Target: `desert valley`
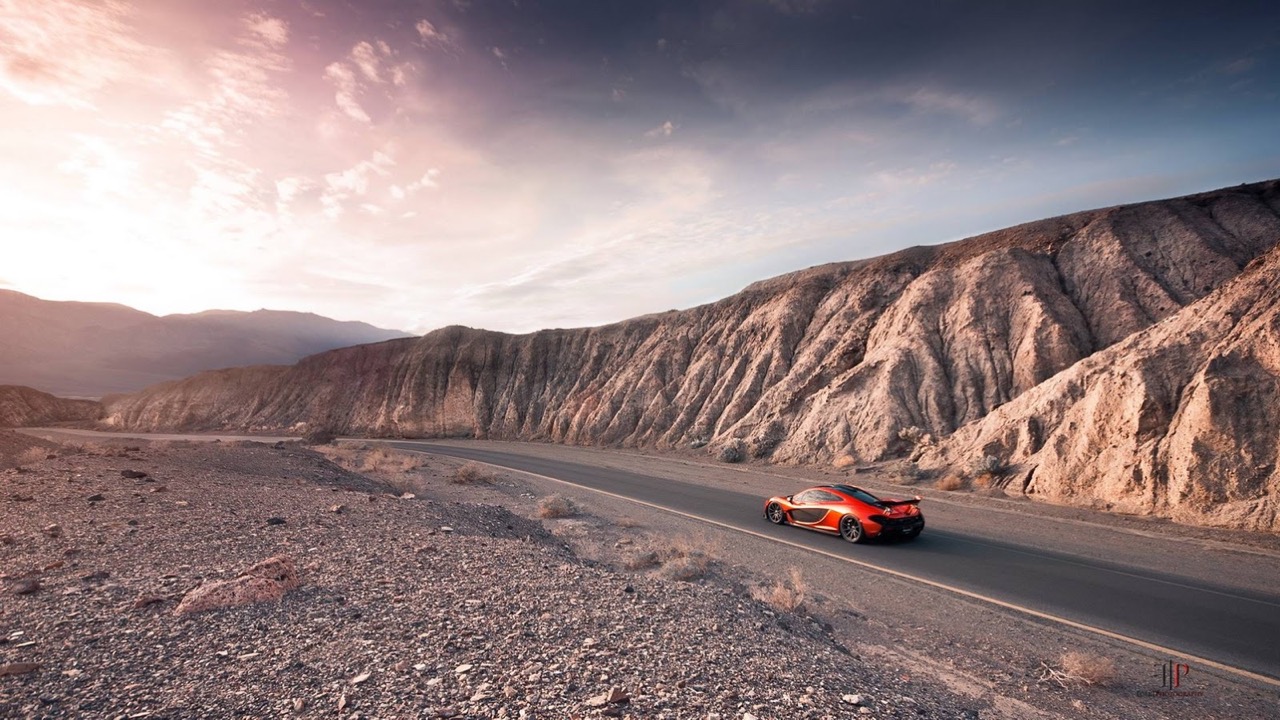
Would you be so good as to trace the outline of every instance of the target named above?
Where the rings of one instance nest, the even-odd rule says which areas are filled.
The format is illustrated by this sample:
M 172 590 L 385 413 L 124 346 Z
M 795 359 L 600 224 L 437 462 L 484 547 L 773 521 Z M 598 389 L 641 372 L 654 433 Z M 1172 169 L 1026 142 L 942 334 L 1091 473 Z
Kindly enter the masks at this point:
M 1259 0 L 887 3 L 859 0 L 459 0 L 344 2 L 336 0 L 4 0 L 0 21 L 0 718 L 113 720 L 591 720 L 1272 720 L 1280 717 L 1280 94 L 1280 5 Z
M 213 369 L 99 400 L 63 399 L 30 387 L 0 388 L 4 424 L 48 429 L 3 433 L 5 465 L 6 684 L 0 703 L 10 714 L 192 717 L 315 713 L 359 717 L 705 717 L 1055 717 L 1163 717 L 1167 708 L 1147 704 L 1149 661 L 1121 642 L 1016 616 L 1021 639 L 977 637 L 958 629 L 919 636 L 919 648 L 899 648 L 899 633 L 941 622 L 931 611 L 903 612 L 888 595 L 813 573 L 820 556 L 734 536 L 730 528 L 762 522 L 752 513 L 704 525 L 712 500 L 672 506 L 663 482 L 759 494 L 837 477 L 946 502 L 932 526 L 951 534 L 952 513 L 1001 516 L 1000 541 L 1021 537 L 1023 552 L 1086 552 L 1199 584 L 1214 576 L 1243 598 L 1269 598 L 1280 546 L 1276 539 L 1275 356 L 1280 184 L 1273 181 L 1169 200 L 1078 213 L 959 241 L 767 279 L 722 302 L 593 328 L 514 335 L 460 328 L 315 353 L 292 364 Z M 1263 716 L 1274 701 L 1263 656 L 1222 665 L 1196 655 L 1214 691 L 1182 700 L 1206 716 Z M 301 582 L 263 603 L 187 616 L 185 594 L 272 556 L 289 557 Z M 476 441 L 530 441 L 563 467 L 640 473 L 629 491 L 596 495 L 594 482 L 524 474 L 530 449 Z M 976 577 L 977 565 L 926 589 L 949 616 L 994 612 L 977 606 L 1003 598 L 997 581 L 969 599 L 947 594 Z M 130 656 L 126 673 L 114 661 L 138 632 L 162 639 L 167 654 Z M 289 639 L 314 622 L 330 628 L 312 642 Z M 1169 562 L 1180 547 L 1199 547 L 1195 564 Z M 222 678 L 217 689 L 192 678 L 193 666 Z M 1252 558 L 1224 574 L 1217 555 Z M 217 365 L 223 356 L 191 352 L 189 361 Z M 486 630 L 495 617 L 513 618 L 513 630 Z M 659 617 L 681 618 L 681 628 L 653 629 Z M 449 445 L 404 443 L 416 439 L 454 439 Z M 337 435 L 395 442 L 335 441 Z

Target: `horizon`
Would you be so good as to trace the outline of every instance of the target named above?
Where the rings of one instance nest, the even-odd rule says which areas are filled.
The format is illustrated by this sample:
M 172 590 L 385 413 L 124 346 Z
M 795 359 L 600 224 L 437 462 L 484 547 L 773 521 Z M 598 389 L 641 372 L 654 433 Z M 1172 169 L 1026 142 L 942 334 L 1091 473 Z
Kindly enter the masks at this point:
M 1002 2 L 943 3 L 924 10 L 808 0 L 557 4 L 444 1 L 419 7 L 387 0 L 352 8 L 336 2 L 120 3 L 98 6 L 26 0 L 0 25 L 0 109 L 3 113 L 0 230 L 13 239 L 0 287 L 44 299 L 121 304 L 156 315 L 264 309 L 309 313 L 418 334 L 456 325 L 520 334 L 553 327 L 587 327 L 714 302 L 757 281 L 818 265 L 875 257 L 915 245 L 935 245 L 1058 215 L 1200 192 L 1280 177 L 1279 7 L 1243 1 L 1209 9 L 1185 2 L 1030 7 Z

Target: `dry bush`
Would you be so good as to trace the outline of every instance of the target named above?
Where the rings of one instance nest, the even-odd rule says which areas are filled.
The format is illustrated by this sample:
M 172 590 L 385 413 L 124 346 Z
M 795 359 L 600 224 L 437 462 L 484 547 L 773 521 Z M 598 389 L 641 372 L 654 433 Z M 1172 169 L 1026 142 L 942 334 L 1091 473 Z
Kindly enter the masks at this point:
M 692 556 L 679 557 L 664 563 L 662 574 L 668 578 L 687 582 L 703 578 L 708 572 L 712 563 L 712 559 L 704 555 Z
M 1043 684 L 1055 684 L 1064 689 L 1072 685 L 1105 685 L 1116 678 L 1115 663 L 1109 658 L 1099 654 L 1080 651 L 1067 651 L 1060 658 L 1060 667 L 1054 667 L 1046 663 L 1041 662 L 1039 682 Z
M 640 551 L 628 556 L 623 563 L 624 568 L 630 571 L 635 571 L 644 570 L 656 567 L 663 563 L 657 551 L 647 550 L 645 551 Z
M 970 468 L 970 473 L 975 477 L 986 475 L 999 478 L 1009 473 L 1010 469 L 1009 463 L 1004 459 L 998 456 L 991 454 L 986 454 L 975 458 Z
M 699 535 L 677 536 L 669 540 L 664 548 L 658 552 L 663 565 L 663 575 L 669 578 L 684 581 L 691 581 L 704 577 L 710 570 L 715 560 L 712 550 L 713 543 L 706 537 Z
M 849 469 L 854 472 L 857 472 L 855 467 L 857 460 L 851 454 L 845 453 L 835 458 L 832 464 L 834 468 L 843 470 L 844 469 Z
M 781 612 L 795 612 L 803 607 L 808 587 L 799 569 L 792 567 L 788 573 L 788 579 L 785 581 L 775 578 L 770 585 L 756 587 L 751 590 L 752 597 Z
M 560 495 L 550 495 L 541 499 L 537 508 L 537 517 L 545 519 L 570 518 L 577 513 L 577 507 L 571 500 Z
M 641 527 L 642 525 L 639 521 L 634 518 L 627 516 L 620 516 L 615 521 L 615 525 L 621 528 L 630 529 Z
M 942 477 L 936 482 L 935 487 L 940 490 L 949 491 L 957 491 L 965 488 L 967 484 L 965 478 L 959 474 L 951 473 Z
M 483 466 L 474 462 L 468 462 L 455 469 L 453 473 L 450 477 L 450 483 L 461 485 L 486 484 L 493 482 L 494 476 Z
M 337 435 L 333 430 L 326 428 L 318 428 L 309 431 L 302 437 L 304 444 L 313 446 L 320 445 L 330 445 L 336 440 Z
M 46 460 L 50 452 L 44 448 L 38 447 L 30 447 L 20 453 L 17 459 L 19 465 L 25 465 L 32 464 Z
M 1116 670 L 1114 662 L 1109 658 L 1099 654 L 1076 651 L 1069 651 L 1063 655 L 1061 659 L 1062 669 L 1069 674 L 1079 678 L 1088 685 L 1105 684 L 1116 678 Z
M 928 474 L 921 468 L 913 462 L 908 462 L 897 469 L 894 474 L 894 479 L 898 484 L 907 485 L 915 485 L 927 478 Z
M 739 463 L 746 459 L 746 443 L 741 439 L 732 439 L 723 445 L 718 452 L 718 458 L 721 462 L 730 463 Z

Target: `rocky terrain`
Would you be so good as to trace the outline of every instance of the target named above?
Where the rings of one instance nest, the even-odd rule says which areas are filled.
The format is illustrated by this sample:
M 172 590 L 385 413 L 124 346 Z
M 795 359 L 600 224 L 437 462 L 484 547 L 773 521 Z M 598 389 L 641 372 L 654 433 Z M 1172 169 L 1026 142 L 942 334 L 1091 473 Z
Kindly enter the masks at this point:
M 67 421 L 86 420 L 96 420 L 102 415 L 102 407 L 98 402 L 64 399 L 26 387 L 18 386 L 0 385 L 0 428 L 44 424 Z
M 1182 311 L 1069 368 L 979 420 L 960 429 L 944 443 L 923 453 L 922 466 L 946 469 L 975 456 L 990 455 L 1016 463 L 1009 480 L 1012 491 L 1064 503 L 1088 505 L 1133 514 L 1153 514 L 1184 521 L 1273 531 L 1280 530 L 1280 438 L 1275 429 L 1280 426 L 1280 247 L 1253 262 L 1239 278 Z
M 156 316 L 117 304 L 49 301 L 7 290 L 0 290 L 0 383 L 24 385 L 63 396 L 98 397 L 111 393 L 134 391 L 155 383 L 217 368 L 271 363 L 287 364 L 311 354 L 340 347 L 406 337 L 405 333 L 377 328 L 364 323 L 336 321 L 312 314 L 261 310 L 254 312 L 212 311 L 197 314 Z
M 331 351 L 306 358 L 295 365 L 218 371 L 159 385 L 108 404 L 108 421 L 113 427 L 148 430 L 328 428 L 340 433 L 382 436 L 467 436 L 662 448 L 708 443 L 712 451 L 739 443 L 745 454 L 784 463 L 825 463 L 845 455 L 861 463 L 899 456 L 911 449 L 898 433 L 911 426 L 938 439 L 990 417 L 982 433 L 993 433 L 1010 412 L 991 413 L 1104 349 L 1112 363 L 1134 347 L 1127 339 L 1218 293 L 1248 265 L 1280 241 L 1280 180 L 1174 199 L 1077 213 L 938 246 L 920 247 L 865 261 L 827 265 L 757 283 L 734 296 L 709 305 L 580 330 L 548 330 L 520 336 L 453 327 L 419 338 Z M 1219 425 L 1220 414 L 1201 412 L 1180 418 L 1180 440 L 1144 466 L 1152 488 L 1179 473 L 1168 461 L 1184 444 L 1209 442 L 1222 458 L 1235 458 L 1247 445 L 1251 464 L 1230 491 L 1223 484 L 1190 492 L 1149 490 L 1159 502 L 1118 502 L 1103 496 L 1134 478 L 1129 459 L 1092 464 L 1082 492 L 1065 489 L 1070 475 L 1039 461 L 1033 496 L 1149 512 L 1164 510 L 1185 521 L 1277 528 L 1262 504 L 1264 488 L 1252 479 L 1267 474 L 1267 442 L 1237 435 L 1259 425 Z M 1088 436 L 1073 436 L 1078 459 L 1096 449 L 1136 445 L 1132 427 L 1099 422 Z M 1275 405 L 1275 368 L 1238 354 L 1238 372 L 1260 379 L 1258 403 Z M 979 449 L 967 432 L 942 459 L 967 463 Z M 1136 400 L 1133 396 L 1094 394 L 1097 418 Z M 1206 506 L 1228 497 L 1238 501 L 1230 512 L 1205 513 Z M 1210 482 L 1208 469 L 1184 486 Z M 1256 270 L 1275 279 L 1274 262 Z M 1157 385 L 1146 382 L 1132 389 L 1145 394 Z
M 0 717 L 98 717 L 228 718 L 232 717 L 635 718 L 977 718 L 979 710 L 925 678 L 910 679 L 897 668 L 851 654 L 812 619 L 768 605 L 695 573 L 677 580 L 646 565 L 629 571 L 583 560 L 536 521 L 499 507 L 444 499 L 436 491 L 458 475 L 430 474 L 411 488 L 393 486 L 344 470 L 313 452 L 293 445 L 127 444 L 85 447 L 4 472 L 0 511 Z M 301 583 L 278 602 L 176 615 L 179 599 L 201 584 L 230 578 L 272 555 L 295 561 Z

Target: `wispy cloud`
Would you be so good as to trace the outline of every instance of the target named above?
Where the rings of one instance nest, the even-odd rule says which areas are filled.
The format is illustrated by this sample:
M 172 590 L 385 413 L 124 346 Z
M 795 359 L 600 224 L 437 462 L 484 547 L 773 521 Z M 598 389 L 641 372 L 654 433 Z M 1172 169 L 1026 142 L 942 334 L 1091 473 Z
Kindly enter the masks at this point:
M 994 102 L 982 96 L 933 88 L 923 87 L 913 91 L 903 92 L 899 95 L 901 100 L 917 111 L 925 113 L 953 115 L 962 118 L 975 125 L 988 125 L 1000 116 L 1000 111 Z
M 31 105 L 61 105 L 82 108 L 93 107 L 98 93 L 113 84 L 145 73 L 144 66 L 163 66 L 165 53 L 138 40 L 129 21 L 132 9 L 124 2 L 83 3 L 77 0 L 8 0 L 3 7 L 3 17 L 0 21 L 0 89 Z
M 399 88 L 407 85 L 414 68 L 413 63 L 398 61 L 396 51 L 385 41 L 377 40 L 372 42 L 362 41 L 355 44 L 344 59 L 329 64 L 324 71 L 324 76 L 335 88 L 335 103 L 346 116 L 363 123 L 371 123 L 372 119 L 358 98 L 365 92 L 364 83 L 373 86 L 392 86 Z
M 644 136 L 648 138 L 662 138 L 671 137 L 674 132 L 678 127 L 669 120 L 662 123 L 662 124 L 645 132 Z

